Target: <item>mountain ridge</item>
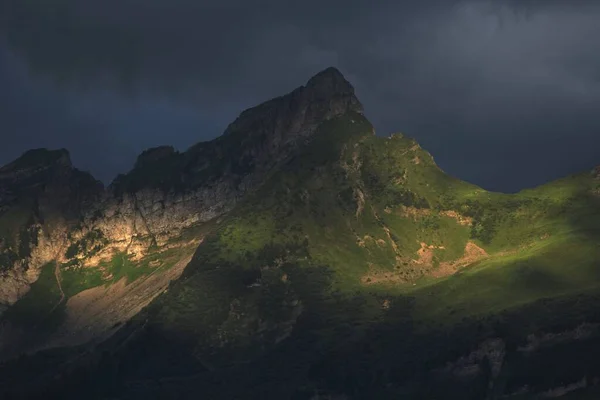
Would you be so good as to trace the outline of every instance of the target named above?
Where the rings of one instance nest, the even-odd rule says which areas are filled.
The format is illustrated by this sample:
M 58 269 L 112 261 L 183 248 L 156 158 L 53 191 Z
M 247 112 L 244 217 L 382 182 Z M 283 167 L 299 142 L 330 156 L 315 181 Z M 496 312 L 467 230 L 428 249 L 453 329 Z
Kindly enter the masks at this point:
M 599 346 L 597 300 L 598 219 L 600 184 L 592 172 L 569 177 L 514 195 L 490 192 L 445 174 L 415 140 L 402 135 L 378 138 L 348 83 L 336 69 L 326 69 L 297 90 L 242 113 L 221 138 L 195 145 L 182 154 L 162 146 L 138 157 L 139 166 L 113 182 L 86 211 L 52 229 L 40 222 L 11 225 L 30 233 L 31 225 L 47 233 L 27 234 L 54 244 L 45 259 L 31 267 L 32 256 L 19 261 L 23 274 L 38 272 L 28 292 L 7 308 L 0 320 L 0 354 L 6 363 L 0 374 L 0 387 L 8 396 L 36 398 L 52 393 L 63 398 L 81 398 L 83 392 L 101 398 L 145 398 L 152 396 L 227 398 L 245 397 L 310 399 L 315 395 L 344 398 L 435 398 L 440 395 L 479 400 L 518 393 L 526 385 L 533 395 L 561 388 L 560 380 L 576 383 L 588 376 L 600 376 L 600 367 L 578 347 L 581 328 L 591 349 Z M 549 375 L 547 353 L 569 365 L 556 380 L 540 380 L 537 370 Z M 26 234 L 2 236 L 3 250 L 19 248 Z M 566 346 L 581 358 L 579 364 L 561 355 L 561 346 Z M 18 215 L 11 207 L 0 216 L 0 228 L 9 226 L 4 217 Z M 548 338 L 557 332 L 565 339 L 557 345 Z M 44 220 L 53 214 L 46 211 L 37 214 Z M 537 369 L 518 368 L 538 362 Z
M 226 130 L 224 135 L 214 140 L 200 143 L 181 153 L 170 147 L 159 147 L 142 152 L 131 172 L 119 176 L 105 188 L 90 175 L 75 168 L 66 149 L 52 150 L 32 149 L 0 169 L 11 183 L 2 187 L 31 196 L 30 181 L 48 205 L 40 209 L 37 198 L 32 205 L 11 203 L 6 195 L 1 206 L 7 219 L 6 232 L 0 242 L 0 250 L 3 272 L 0 276 L 0 302 L 5 308 L 23 297 L 40 276 L 45 265 L 54 262 L 85 275 L 90 267 L 98 267 L 122 254 L 138 262 L 156 252 L 155 248 L 165 248 L 181 242 L 184 259 L 198 239 L 187 242 L 179 239 L 183 233 L 213 219 L 233 208 L 240 197 L 257 186 L 272 169 L 312 135 L 317 123 L 349 110 L 362 111 L 362 107 L 354 95 L 354 89 L 336 69 L 327 69 L 309 80 L 307 84 L 284 96 L 277 97 L 243 112 Z M 71 178 L 75 175 L 89 181 L 83 187 Z M 111 268 L 102 267 L 102 279 L 109 279 Z M 73 193 L 71 201 L 63 193 Z M 11 231 L 25 232 L 15 237 Z M 95 274 L 94 282 L 102 282 Z M 233 157 L 227 152 L 237 152 Z M 22 213 L 22 218 L 12 218 Z

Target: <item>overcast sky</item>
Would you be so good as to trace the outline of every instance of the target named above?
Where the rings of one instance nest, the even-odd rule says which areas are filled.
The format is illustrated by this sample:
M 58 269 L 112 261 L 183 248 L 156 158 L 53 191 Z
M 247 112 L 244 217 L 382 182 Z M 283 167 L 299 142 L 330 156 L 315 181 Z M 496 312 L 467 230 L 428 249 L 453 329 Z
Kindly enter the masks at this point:
M 515 191 L 600 165 L 600 1 L 519 0 L 458 1 L 444 0 L 305 0 L 301 1 L 269 0 L 0 0 L 0 165 L 9 162 L 30 147 L 68 148 L 76 165 L 108 183 L 117 173 L 127 171 L 144 148 L 169 143 L 182 150 L 196 142 L 215 138 L 244 109 L 300 86 L 321 69 L 336 65 L 353 85 L 379 135 L 401 132 L 414 137 L 433 154 L 439 165 L 451 174 L 493 190 Z

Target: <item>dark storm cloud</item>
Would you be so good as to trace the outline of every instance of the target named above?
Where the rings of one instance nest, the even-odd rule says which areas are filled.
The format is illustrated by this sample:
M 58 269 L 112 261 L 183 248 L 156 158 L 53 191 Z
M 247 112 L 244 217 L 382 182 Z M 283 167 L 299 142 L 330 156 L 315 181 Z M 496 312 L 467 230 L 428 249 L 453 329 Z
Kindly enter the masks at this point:
M 600 120 L 595 116 L 600 100 L 599 80 L 600 8 L 590 1 L 451 1 L 445 0 L 372 2 L 367 0 L 283 2 L 279 1 L 93 0 L 0 0 L 0 25 L 5 38 L 2 78 L 13 88 L 0 94 L 0 129 L 21 132 L 10 149 L 0 149 L 0 163 L 21 148 L 44 145 L 69 147 L 77 164 L 101 173 L 103 180 L 130 166 L 136 153 L 148 146 L 172 142 L 180 148 L 217 135 L 241 109 L 295 88 L 320 69 L 337 65 L 354 85 L 379 133 L 401 131 L 418 138 L 448 172 L 493 189 L 511 190 L 535 184 L 600 163 Z

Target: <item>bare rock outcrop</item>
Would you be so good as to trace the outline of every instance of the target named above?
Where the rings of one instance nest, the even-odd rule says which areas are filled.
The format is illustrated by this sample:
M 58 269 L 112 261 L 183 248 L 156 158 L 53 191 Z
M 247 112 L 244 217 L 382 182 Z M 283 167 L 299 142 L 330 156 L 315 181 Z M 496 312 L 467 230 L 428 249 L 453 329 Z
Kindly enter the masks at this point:
M 163 146 L 143 151 L 129 173 L 118 176 L 106 189 L 90 175 L 74 168 L 66 150 L 34 149 L 0 169 L 0 310 L 20 299 L 40 274 L 41 267 L 51 261 L 67 261 L 66 252 L 91 232 L 100 232 L 105 247 L 96 258 L 117 251 L 124 251 L 134 258 L 142 257 L 150 246 L 163 246 L 180 235 L 186 229 L 210 220 L 227 212 L 247 193 L 260 186 L 269 172 L 314 134 L 319 124 L 326 120 L 348 112 L 362 113 L 363 109 L 351 85 L 336 68 L 329 68 L 314 76 L 304 85 L 284 96 L 278 97 L 245 111 L 228 127 L 222 136 L 212 141 L 200 143 L 181 153 L 169 146 Z

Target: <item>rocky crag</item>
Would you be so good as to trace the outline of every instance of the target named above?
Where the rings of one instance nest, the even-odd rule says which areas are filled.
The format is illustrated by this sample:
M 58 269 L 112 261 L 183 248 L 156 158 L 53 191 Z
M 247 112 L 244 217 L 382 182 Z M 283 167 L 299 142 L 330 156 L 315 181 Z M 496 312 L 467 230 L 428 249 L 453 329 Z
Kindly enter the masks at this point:
M 184 231 L 195 229 L 232 209 L 240 198 L 261 184 L 271 171 L 298 147 L 308 140 L 321 122 L 350 111 L 362 113 L 362 107 L 354 94 L 354 89 L 336 69 L 330 68 L 318 74 L 288 95 L 276 98 L 243 112 L 226 130 L 223 136 L 209 142 L 202 142 L 181 153 L 168 146 L 146 150 L 141 154 L 130 173 L 118 176 L 106 189 L 90 175 L 73 167 L 67 150 L 33 149 L 0 170 L 0 310 L 5 309 L 24 296 L 39 277 L 43 267 L 52 262 L 79 268 L 96 268 L 121 253 L 134 262 L 167 248 L 189 245 L 189 241 L 181 240 Z M 146 296 L 138 308 L 148 303 L 153 296 Z M 202 235 L 191 240 L 196 246 Z M 181 259 L 185 259 L 190 251 L 183 251 Z

